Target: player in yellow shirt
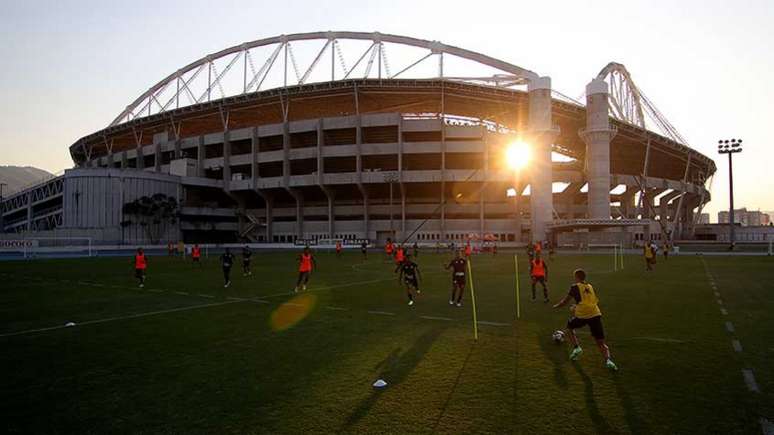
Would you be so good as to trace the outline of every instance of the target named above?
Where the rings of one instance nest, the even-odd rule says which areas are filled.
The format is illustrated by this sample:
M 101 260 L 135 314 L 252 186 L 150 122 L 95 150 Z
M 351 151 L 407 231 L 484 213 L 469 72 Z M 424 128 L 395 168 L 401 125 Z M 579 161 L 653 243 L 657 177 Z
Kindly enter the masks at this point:
M 652 271 L 654 265 L 656 261 L 656 250 L 653 244 L 648 242 L 644 246 L 644 256 L 646 264 L 646 271 Z
M 612 370 L 618 370 L 616 364 L 612 361 L 609 348 L 605 342 L 605 338 L 600 311 L 598 305 L 598 299 L 592 285 L 586 282 L 586 273 L 581 268 L 574 271 L 575 282 L 571 287 L 569 292 L 561 301 L 554 305 L 554 308 L 559 308 L 565 305 L 572 299 L 575 303 L 572 309 L 573 315 L 567 323 L 568 336 L 573 349 L 570 355 L 570 360 L 576 360 L 582 352 L 575 330 L 588 325 L 599 349 L 603 356 L 606 367 Z

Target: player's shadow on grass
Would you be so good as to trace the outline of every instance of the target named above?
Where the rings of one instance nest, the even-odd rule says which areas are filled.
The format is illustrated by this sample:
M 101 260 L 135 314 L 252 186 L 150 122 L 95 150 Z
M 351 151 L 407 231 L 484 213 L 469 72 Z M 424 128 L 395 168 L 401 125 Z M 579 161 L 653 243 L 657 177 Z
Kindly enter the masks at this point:
M 544 338 L 548 336 L 548 331 L 541 331 L 536 337 L 541 350 L 552 364 L 555 383 L 565 390 L 568 386 L 568 381 L 563 369 L 567 361 L 567 354 L 565 351 L 565 344 L 561 342 L 558 346 L 553 342 Z
M 394 349 L 386 358 L 375 367 L 379 371 L 378 379 L 383 379 L 388 382 L 388 386 L 402 383 L 416 367 L 442 332 L 444 327 L 436 326 L 422 334 L 409 349 L 401 352 L 401 348 Z M 356 407 L 346 420 L 340 431 L 345 431 L 367 415 L 378 400 L 384 390 L 376 389 Z
M 585 372 L 578 362 L 576 361 L 571 363 L 572 366 L 580 376 L 584 384 L 586 408 L 595 427 L 597 433 L 611 433 L 615 432 L 613 429 L 601 413 L 594 397 L 593 387 L 593 383 L 590 377 Z

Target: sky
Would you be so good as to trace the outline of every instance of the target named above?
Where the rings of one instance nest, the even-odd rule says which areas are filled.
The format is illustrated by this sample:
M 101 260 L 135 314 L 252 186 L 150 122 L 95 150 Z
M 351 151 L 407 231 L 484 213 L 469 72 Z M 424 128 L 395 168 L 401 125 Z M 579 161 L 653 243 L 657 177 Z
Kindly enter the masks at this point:
M 716 219 L 717 211 L 728 208 L 728 163 L 716 153 L 718 139 L 743 138 L 745 151 L 734 156 L 735 206 L 774 211 L 774 176 L 770 171 L 774 150 L 769 126 L 774 119 L 774 79 L 774 57 L 770 52 L 774 37 L 774 1 L 746 1 L 489 1 L 484 3 L 444 1 L 220 1 L 215 5 L 209 1 L 55 1 L 4 2 L 0 23 L 0 89 L 5 98 L 0 107 L 0 165 L 29 165 L 55 172 L 72 166 L 67 147 L 79 138 L 107 126 L 124 107 L 161 78 L 208 53 L 255 39 L 290 33 L 331 30 L 378 31 L 440 41 L 495 57 L 551 77 L 553 89 L 573 97 L 581 95 L 587 82 L 611 60 L 625 64 L 635 82 L 688 141 L 689 145 L 715 160 L 719 169 L 712 182 L 713 201 L 705 208 Z

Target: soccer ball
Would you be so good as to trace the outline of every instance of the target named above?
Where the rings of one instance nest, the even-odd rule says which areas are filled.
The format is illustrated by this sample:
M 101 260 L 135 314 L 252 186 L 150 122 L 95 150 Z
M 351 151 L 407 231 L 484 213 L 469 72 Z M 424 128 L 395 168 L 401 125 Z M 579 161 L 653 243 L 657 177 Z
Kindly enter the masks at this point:
M 558 330 L 553 332 L 552 337 L 553 341 L 558 344 L 558 343 L 562 343 L 564 340 L 564 332 L 560 330 Z

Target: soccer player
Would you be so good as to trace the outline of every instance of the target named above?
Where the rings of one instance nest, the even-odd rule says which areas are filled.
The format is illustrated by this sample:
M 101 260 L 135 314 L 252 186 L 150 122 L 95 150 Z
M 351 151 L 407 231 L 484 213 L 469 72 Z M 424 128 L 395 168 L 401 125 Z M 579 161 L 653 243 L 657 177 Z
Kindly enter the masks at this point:
M 341 241 L 337 240 L 335 245 L 336 255 L 337 257 L 341 257 L 342 247 Z
M 226 248 L 224 253 L 220 257 L 222 265 L 222 269 L 224 278 L 224 288 L 230 287 L 231 283 L 230 276 L 231 268 L 233 265 L 233 254 L 231 254 L 230 249 Z
M 193 263 L 197 264 L 201 267 L 200 259 L 201 257 L 201 250 L 198 244 L 195 244 L 193 247 L 191 252 L 192 258 Z
M 395 256 L 395 261 L 396 265 L 401 265 L 399 264 L 403 263 L 406 258 L 405 252 L 403 246 L 399 245 L 396 251 Z
M 598 299 L 592 285 L 586 282 L 586 272 L 578 268 L 574 273 L 575 282 L 570 288 L 569 293 L 553 307 L 560 308 L 572 299 L 575 303 L 572 309 L 573 315 L 567 323 L 568 336 L 573 349 L 569 358 L 574 361 L 581 355 L 582 349 L 574 330 L 588 326 L 604 359 L 605 366 L 612 370 L 618 370 L 616 364 L 612 361 L 609 347 L 606 345 L 601 312 L 598 306 Z
M 532 300 L 534 303 L 536 300 L 536 284 L 539 283 L 542 285 L 544 297 L 544 303 L 549 303 L 547 282 L 548 280 L 548 266 L 541 257 L 540 251 L 536 251 L 534 260 L 530 260 L 530 274 L 531 278 Z
M 317 267 L 315 259 L 311 252 L 308 245 L 298 257 L 299 269 L 299 273 L 296 286 L 293 292 L 298 292 L 299 288 L 302 290 L 306 290 L 310 275 L 313 269 Z
M 546 241 L 546 244 L 549 251 L 549 261 L 553 262 L 554 253 L 555 255 L 555 250 L 554 243 L 550 241 Z
M 419 287 L 419 283 L 421 279 L 421 274 L 418 265 L 411 260 L 411 256 L 409 254 L 402 263 L 398 265 L 395 271 L 399 273 L 398 279 L 399 283 L 403 283 L 405 286 L 407 294 L 409 300 L 408 305 L 410 306 L 414 304 L 414 297 L 412 293 L 412 288 L 417 294 L 421 293 Z
M 646 271 L 652 271 L 655 263 L 656 257 L 656 253 L 654 248 L 652 244 L 648 242 L 644 246 L 644 255 L 646 266 Z
M 468 241 L 464 249 L 464 251 L 466 259 L 469 259 L 472 253 L 472 250 L 470 242 Z
M 251 259 L 252 253 L 249 246 L 245 245 L 242 250 L 242 262 L 243 276 L 251 276 L 252 274 L 250 266 L 251 264 Z
M 463 259 L 458 251 L 456 251 L 454 259 L 444 268 L 447 270 L 451 268 L 453 270 L 452 275 L 452 290 L 449 305 L 453 305 L 456 303 L 457 308 L 462 306 L 462 298 L 466 282 L 466 273 L 467 259 Z
M 144 288 L 145 277 L 147 266 L 147 260 L 142 248 L 138 248 L 134 257 L 135 276 L 139 284 L 139 288 Z
M 361 244 L 361 253 L 363 257 L 364 260 L 367 260 L 367 253 L 368 243 L 365 241 L 364 240 Z
M 387 259 L 392 258 L 394 251 L 394 247 L 392 242 L 390 238 L 388 238 L 385 246 L 385 250 L 386 256 L 389 258 Z
M 416 241 L 413 243 L 412 250 L 412 256 L 415 258 L 417 258 L 419 253 L 419 247 L 417 242 Z
M 670 247 L 667 241 L 666 240 L 663 244 L 663 248 L 662 246 L 664 259 L 666 262 L 668 259 L 668 258 Z

